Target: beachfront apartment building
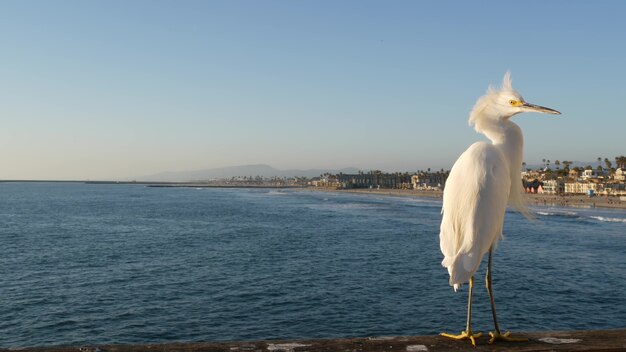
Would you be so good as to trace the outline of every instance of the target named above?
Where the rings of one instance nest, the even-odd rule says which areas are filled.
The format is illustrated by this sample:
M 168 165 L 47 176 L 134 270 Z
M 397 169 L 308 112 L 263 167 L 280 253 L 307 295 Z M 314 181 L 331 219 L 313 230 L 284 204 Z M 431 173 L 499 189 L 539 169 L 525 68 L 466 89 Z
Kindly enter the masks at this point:
M 603 195 L 618 196 L 626 196 L 626 184 L 621 182 L 610 182 L 612 183 L 608 183 L 604 184 L 604 188 Z
M 595 182 L 578 181 L 574 182 L 568 182 L 564 184 L 564 192 L 568 194 L 589 194 L 590 191 L 596 194 L 601 193 L 604 189 L 604 184 Z
M 566 183 L 561 179 L 554 179 L 552 180 L 545 180 L 541 185 L 541 191 L 538 193 L 553 194 L 563 194 L 561 193 L 567 192 L 566 189 L 565 185 Z
M 444 173 L 419 173 L 411 176 L 411 181 L 412 189 L 421 190 L 442 190 L 445 182 L 446 174 Z
M 366 173 L 364 171 L 357 174 L 340 174 L 336 175 L 337 179 L 341 186 L 341 188 L 374 188 L 397 189 L 411 189 L 411 175 L 408 173 L 384 173 L 378 170 L 374 170 Z
M 309 184 L 315 187 L 336 188 L 341 188 L 341 184 L 338 180 L 336 175 L 324 175 L 324 176 L 317 178 L 317 177 L 308 182 L 310 183 Z

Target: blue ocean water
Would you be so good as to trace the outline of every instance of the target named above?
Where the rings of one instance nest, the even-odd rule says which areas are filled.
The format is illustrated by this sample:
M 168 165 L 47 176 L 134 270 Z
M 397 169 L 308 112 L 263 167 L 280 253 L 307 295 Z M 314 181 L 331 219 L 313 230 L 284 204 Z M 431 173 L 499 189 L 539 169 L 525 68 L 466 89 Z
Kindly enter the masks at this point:
M 0 347 L 263 339 L 314 338 L 430 334 L 446 331 L 459 332 L 465 327 L 466 287 L 456 294 L 449 285 L 438 243 L 441 203 L 435 200 L 299 190 L 154 188 L 137 185 L 110 185 L 47 183 L 0 183 Z M 504 239 L 494 256 L 494 292 L 502 329 L 521 331 L 617 328 L 626 326 L 626 212 L 594 209 L 562 208 L 538 208 L 538 220 L 530 223 L 514 212 L 506 214 Z M 484 261 L 474 294 L 473 321 L 476 332 L 492 329 L 490 308 L 484 285 Z

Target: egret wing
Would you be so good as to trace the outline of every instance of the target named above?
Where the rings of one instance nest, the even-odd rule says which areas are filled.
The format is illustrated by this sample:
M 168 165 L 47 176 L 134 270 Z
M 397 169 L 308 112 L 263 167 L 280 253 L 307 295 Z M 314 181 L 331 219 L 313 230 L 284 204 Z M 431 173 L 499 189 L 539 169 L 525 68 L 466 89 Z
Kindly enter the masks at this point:
M 507 164 L 501 151 L 493 145 L 483 142 L 478 142 L 469 147 L 459 158 L 454 165 L 446 182 L 444 194 L 442 211 L 443 215 L 440 231 L 440 245 L 444 258 L 442 265 L 448 269 L 450 276 L 450 284 L 456 287 L 461 284 L 467 282 L 477 269 L 485 253 L 496 243 L 502 232 L 503 219 L 510 190 L 510 179 Z

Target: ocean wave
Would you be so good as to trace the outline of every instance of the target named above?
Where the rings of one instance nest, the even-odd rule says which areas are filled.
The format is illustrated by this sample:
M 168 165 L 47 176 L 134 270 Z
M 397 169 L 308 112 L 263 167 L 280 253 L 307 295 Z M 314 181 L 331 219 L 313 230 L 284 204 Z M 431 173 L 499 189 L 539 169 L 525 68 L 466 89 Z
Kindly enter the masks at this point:
M 551 216 L 562 217 L 575 218 L 579 218 L 580 216 L 579 214 L 575 212 L 563 211 L 552 211 L 554 212 L 546 211 L 537 211 L 536 214 L 543 216 Z
M 626 223 L 626 218 L 615 218 L 599 216 L 590 216 L 590 218 L 603 222 L 617 222 Z
M 366 210 L 370 210 L 372 209 L 379 208 L 375 204 L 361 203 L 332 203 L 330 204 L 326 203 L 321 204 L 314 204 L 308 205 L 308 208 L 317 210 L 338 211 Z

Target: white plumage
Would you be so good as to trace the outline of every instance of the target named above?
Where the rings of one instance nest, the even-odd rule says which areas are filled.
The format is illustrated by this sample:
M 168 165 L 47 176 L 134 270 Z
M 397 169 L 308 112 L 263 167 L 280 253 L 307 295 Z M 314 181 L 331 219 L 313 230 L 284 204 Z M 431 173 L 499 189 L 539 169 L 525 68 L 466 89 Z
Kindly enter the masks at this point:
M 511 181 L 509 168 L 504 153 L 496 146 L 483 142 L 476 142 L 462 154 L 454 165 L 447 181 L 443 199 L 443 219 L 441 224 L 440 241 L 441 249 L 445 257 L 441 264 L 448 269 L 450 277 L 450 283 L 456 290 L 460 284 L 467 283 L 477 269 L 483 257 L 497 241 L 502 232 L 503 218 L 509 196 Z
M 445 184 L 440 231 L 440 247 L 444 257 L 442 265 L 447 268 L 450 278 L 449 282 L 456 291 L 461 284 L 470 283 L 467 330 L 460 335 L 442 334 L 449 337 L 474 339 L 470 327 L 471 303 L 471 290 L 474 276 L 485 254 L 490 253 L 489 269 L 491 265 L 491 253 L 501 236 L 506 206 L 510 205 L 528 218 L 532 217 L 522 195 L 521 173 L 523 158 L 523 136 L 520 127 L 509 119 L 520 112 L 538 112 L 552 114 L 561 114 L 557 111 L 525 102 L 521 95 L 512 88 L 510 73 L 506 72 L 501 89 L 497 90 L 490 87 L 485 95 L 479 99 L 473 108 L 469 118 L 469 124 L 474 125 L 476 131 L 485 135 L 491 142 L 478 142 L 471 145 L 456 161 Z M 503 338 L 499 331 L 495 317 L 495 308 L 492 295 L 490 278 L 488 269 L 487 285 L 491 300 L 496 332 L 492 340 Z

